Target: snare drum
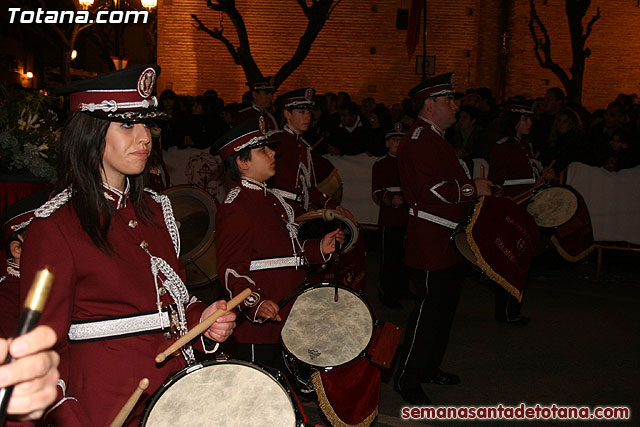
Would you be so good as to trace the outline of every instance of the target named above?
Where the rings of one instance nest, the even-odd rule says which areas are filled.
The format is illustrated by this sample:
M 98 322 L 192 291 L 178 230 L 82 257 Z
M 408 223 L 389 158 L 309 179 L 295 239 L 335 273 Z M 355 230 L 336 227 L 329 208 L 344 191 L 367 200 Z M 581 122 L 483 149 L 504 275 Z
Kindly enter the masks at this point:
M 305 289 L 297 298 L 282 330 L 281 338 L 291 371 L 301 383 L 306 384 L 309 379 L 304 371 L 313 370 L 325 370 L 346 364 L 365 355 L 373 337 L 376 324 L 375 317 L 369 305 L 358 292 L 342 286 L 338 286 L 338 302 L 334 301 L 336 285 L 328 283 L 321 283 Z
M 569 186 L 561 186 L 557 185 L 544 187 L 536 191 L 527 204 L 526 209 L 533 217 L 538 226 L 544 228 L 553 228 L 558 227 L 568 222 L 575 216 L 578 209 L 578 198 Z
M 312 238 L 320 238 L 340 227 L 345 232 L 345 240 L 342 249 L 342 253 L 348 252 L 353 246 L 357 242 L 359 234 L 358 225 L 335 210 L 329 209 L 321 209 L 314 211 L 308 212 L 298 217 L 295 221 L 300 224 L 298 237 L 301 240 Z
M 151 398 L 142 417 L 140 425 L 153 427 L 196 426 L 219 426 L 223 427 L 236 426 L 286 426 L 293 427 L 302 425 L 304 417 L 300 408 L 295 404 L 285 379 L 279 373 L 275 376 L 255 365 L 242 361 L 228 360 L 226 361 L 212 361 L 186 367 L 168 379 Z
M 197 288 L 211 283 L 217 276 L 217 266 L 215 246 L 215 223 L 216 207 L 212 197 L 205 191 L 197 186 L 187 185 L 181 185 L 170 188 L 163 192 L 171 201 L 179 232 L 181 245 L 180 260 L 185 264 L 186 272 L 186 285 L 190 288 Z

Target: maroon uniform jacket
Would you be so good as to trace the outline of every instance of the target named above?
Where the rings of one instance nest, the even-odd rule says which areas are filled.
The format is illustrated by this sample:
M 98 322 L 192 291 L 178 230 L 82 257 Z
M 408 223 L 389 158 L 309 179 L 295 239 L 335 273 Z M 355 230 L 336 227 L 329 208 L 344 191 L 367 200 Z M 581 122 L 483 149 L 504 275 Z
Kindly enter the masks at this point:
M 20 311 L 20 300 L 19 296 L 20 276 L 20 267 L 8 260 L 7 263 L 6 276 L 0 276 L 0 338 L 8 338 L 12 337 L 15 330 Z
M 395 195 L 402 195 L 402 191 L 400 185 L 400 179 L 398 171 L 398 158 L 389 154 L 372 165 L 372 195 L 379 205 L 378 225 L 389 226 L 406 226 L 408 218 L 408 210 L 406 203 L 397 207 L 392 207 L 392 200 Z
M 149 253 L 165 260 L 184 281 L 184 267 L 180 264 L 163 213 L 163 208 L 148 193 L 144 196 L 154 224 L 144 221 L 136 215 L 128 195 L 105 189 L 105 195 L 114 208 L 107 236 L 113 250 L 108 254 L 99 249 L 84 231 L 74 210 L 72 198 L 45 218 L 35 218 L 27 230 L 21 260 L 21 298 L 24 299 L 37 270 L 48 266 L 55 278 L 47 305 L 39 322 L 54 328 L 58 339 L 54 348 L 60 355 L 60 377 L 65 383 L 61 388 L 66 399 L 48 415 L 47 422 L 59 426 L 104 426 L 110 423 L 143 378 L 149 378 L 150 385 L 127 420 L 127 425 L 137 425 L 147 399 L 166 379 L 186 365 L 184 357 L 174 355 L 162 364 L 155 364 L 155 356 L 173 343 L 160 332 L 92 341 L 71 341 L 67 336 L 72 323 L 157 311 L 157 297 L 163 307 L 174 303 L 168 292 L 164 291 L 159 279 L 159 294 L 151 270 L 150 256 L 139 244 L 147 241 Z M 191 297 L 187 311 L 188 324 L 193 326 L 199 322 L 205 304 Z
M 444 138 L 444 132 L 433 124 L 420 117 L 403 138 L 398 151 L 398 165 L 402 189 L 409 208 L 413 208 L 456 223 L 462 221 L 469 211 L 471 201 L 477 199 L 477 192 L 473 180 L 468 177 L 458 160 L 452 147 Z M 457 255 L 450 239 L 453 229 L 411 215 L 408 221 L 405 248 L 405 263 L 410 267 L 426 270 L 436 270 L 448 268 L 456 263 Z
M 273 124 L 277 126 L 277 122 L 271 113 L 255 104 L 251 103 L 250 105 L 238 111 L 233 117 L 233 122 L 235 126 L 245 121 L 258 116 L 265 114 L 272 120 Z
M 233 336 L 238 342 L 257 344 L 273 344 L 278 342 L 282 327 L 294 302 L 291 302 L 280 310 L 281 322 L 268 321 L 260 323 L 256 317 L 259 306 L 267 300 L 277 303 L 299 285 L 307 277 L 304 267 L 286 267 L 257 270 L 251 267 L 253 262 L 268 259 L 294 257 L 294 247 L 297 253 L 304 249 L 303 257 L 310 263 L 321 263 L 325 261 L 320 248 L 320 239 L 310 239 L 299 243 L 291 238 L 287 223 L 293 221 L 293 210 L 283 199 L 282 203 L 264 184 L 243 178 L 238 186 L 231 189 L 226 199 L 216 214 L 216 240 L 218 276 L 231 296 L 235 296 L 246 288 L 250 288 L 253 293 L 238 306 L 244 316 L 239 317 Z
M 491 152 L 488 177 L 496 185 L 501 185 L 506 196 L 513 197 L 518 195 L 530 188 L 536 183 L 539 173 L 533 162 L 529 149 L 524 146 L 521 142 L 513 138 L 504 138 L 496 142 Z
M 291 128 L 285 125 L 284 130 L 276 137 L 281 143 L 275 148 L 276 154 L 276 173 L 269 183 L 275 189 L 282 190 L 297 197 L 296 203 L 289 203 L 296 206 L 296 216 L 309 210 L 309 201 L 320 208 L 334 209 L 339 204 L 316 188 L 317 183 L 311 148 L 307 142 Z M 292 202 L 291 196 L 283 192 L 283 196 Z

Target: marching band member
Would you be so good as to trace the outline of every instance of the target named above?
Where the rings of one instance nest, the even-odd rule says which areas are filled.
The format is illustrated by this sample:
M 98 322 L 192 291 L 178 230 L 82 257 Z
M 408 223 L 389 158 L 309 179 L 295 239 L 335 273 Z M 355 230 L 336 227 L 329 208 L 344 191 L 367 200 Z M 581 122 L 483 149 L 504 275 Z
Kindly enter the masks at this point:
M 500 124 L 504 137 L 495 143 L 490 155 L 489 172 L 489 178 L 497 185 L 501 186 L 505 195 L 513 198 L 532 188 L 540 176 L 542 169 L 540 162 L 534 159 L 530 144 L 523 139 L 530 133 L 532 123 L 533 111 L 528 101 L 509 104 Z M 496 321 L 517 324 L 527 324 L 530 318 L 519 315 L 523 301 L 519 301 L 500 286 L 496 286 L 494 315 Z M 549 169 L 549 173 L 553 173 L 553 169 Z
M 275 119 L 270 111 L 276 89 L 274 85 L 274 81 L 273 77 L 266 77 L 246 82 L 245 85 L 249 87 L 252 98 L 250 105 L 239 110 L 233 117 L 233 126 L 237 125 L 251 118 L 255 118 L 260 116 L 265 115 L 272 120 L 275 125 L 276 123 Z
M 282 107 L 285 123 L 282 131 L 274 137 L 281 143 L 274 148 L 276 155 L 276 173 L 269 183 L 295 208 L 296 216 L 310 210 L 311 203 L 320 208 L 331 209 L 336 209 L 346 216 L 352 216 L 344 208 L 317 188 L 316 173 L 314 166 L 314 159 L 316 155 L 311 152 L 311 147 L 301 135 L 310 127 L 312 115 L 311 111 L 316 108 L 313 98 L 315 90 L 311 88 L 303 88 L 286 93 L 278 97 L 277 104 Z
M 382 261 L 380 267 L 380 277 L 379 296 L 382 303 L 393 309 L 403 308 L 398 300 L 410 295 L 408 278 L 403 264 L 404 252 L 404 242 L 408 217 L 408 209 L 400 185 L 397 157 L 398 145 L 409 127 L 398 121 L 392 129 L 388 130 L 385 136 L 385 142 L 389 153 L 372 166 L 372 196 L 379 206 L 378 224 L 382 227 L 383 240 L 382 245 Z
M 60 400 L 44 415 L 48 423 L 67 426 L 106 425 L 113 419 L 142 378 L 147 377 L 151 384 L 128 418 L 128 424 L 137 424 L 147 398 L 171 375 L 193 360 L 193 348 L 188 346 L 162 364 L 155 364 L 155 355 L 170 345 L 174 335 L 184 335 L 189 327 L 226 304 L 221 300 L 207 307 L 189 294 L 184 284 L 184 268 L 179 261 L 180 241 L 170 202 L 167 197 L 145 190 L 142 185 L 144 168 L 151 149 L 150 123 L 164 114 L 156 110 L 157 101 L 152 94 L 160 67 L 151 65 L 130 67 L 124 70 L 73 83 L 59 90 L 59 94 L 70 94 L 71 114 L 63 130 L 60 145 L 58 181 L 55 196 L 35 211 L 35 218 L 26 231 L 22 262 L 21 297 L 24 298 L 37 270 L 47 266 L 56 278 L 40 322 L 53 328 L 57 336 L 56 350 L 60 355 Z M 235 314 L 227 313 L 204 333 L 208 338 L 222 342 L 230 335 L 234 326 Z
M 418 300 L 407 325 L 395 380 L 394 388 L 407 403 L 417 405 L 430 403 L 420 385 L 421 381 L 445 385 L 459 383 L 459 377 L 440 370 L 460 292 L 464 271 L 450 239 L 453 230 L 467 213 L 471 202 L 481 195 L 490 195 L 490 181 L 481 178 L 471 179 L 456 157 L 453 147 L 445 140 L 444 131 L 455 123 L 456 106 L 454 100 L 453 73 L 448 73 L 431 78 L 413 88 L 409 94 L 420 107 L 419 119 L 405 135 L 398 150 L 398 165 L 404 197 L 409 207 L 410 216 L 408 221 L 405 248 L 405 261 L 410 271 L 410 278 L 419 294 Z
M 336 230 L 319 239 L 298 240 L 293 208 L 278 192 L 268 187 L 266 183 L 276 172 L 275 151 L 270 147 L 275 143 L 271 139 L 270 120 L 262 116 L 248 120 L 233 128 L 217 141 L 213 147 L 224 161 L 227 174 L 237 185 L 231 189 L 216 215 L 216 243 L 218 276 L 231 297 L 248 287 L 253 291 L 238 307 L 243 314 L 234 333 L 238 356 L 242 359 L 283 370 L 280 334 L 292 305 L 280 307 L 276 304 L 305 280 L 306 273 L 304 268 L 305 264 L 326 262 L 335 249 L 335 241 L 344 242 L 344 232 Z

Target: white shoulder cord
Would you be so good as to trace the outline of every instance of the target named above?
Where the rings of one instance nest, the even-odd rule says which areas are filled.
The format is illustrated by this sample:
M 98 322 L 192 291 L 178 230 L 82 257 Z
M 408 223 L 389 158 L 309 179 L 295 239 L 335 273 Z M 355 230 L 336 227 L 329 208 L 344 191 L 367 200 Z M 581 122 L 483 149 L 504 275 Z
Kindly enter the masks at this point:
M 287 203 L 285 201 L 280 193 L 271 189 L 267 189 L 267 191 L 274 195 L 278 200 L 284 208 L 287 215 L 287 220 L 286 227 L 289 233 L 292 245 L 293 253 L 294 255 L 302 252 L 302 247 L 298 239 L 298 231 L 299 225 L 294 222 L 294 212 L 292 207 Z M 295 247 L 297 243 L 298 248 Z
M 189 303 L 189 295 L 185 285 L 178 275 L 164 259 L 152 255 L 147 248 L 143 248 L 150 257 L 151 269 L 154 279 L 156 289 L 157 303 L 158 310 L 160 313 L 162 305 L 160 301 L 160 288 L 158 281 L 162 284 L 176 304 L 178 314 L 179 322 L 177 326 L 178 331 L 181 336 L 185 335 L 188 331 L 185 308 Z M 176 252 L 176 256 L 179 256 L 180 248 L 180 239 L 171 204 L 169 198 L 165 195 L 161 195 L 149 189 L 145 189 L 157 203 L 161 204 L 165 222 L 173 243 Z M 195 358 L 192 347 L 186 346 L 182 348 L 183 356 L 188 363 L 191 363 Z M 164 281 L 160 278 L 158 273 L 162 273 L 165 277 Z

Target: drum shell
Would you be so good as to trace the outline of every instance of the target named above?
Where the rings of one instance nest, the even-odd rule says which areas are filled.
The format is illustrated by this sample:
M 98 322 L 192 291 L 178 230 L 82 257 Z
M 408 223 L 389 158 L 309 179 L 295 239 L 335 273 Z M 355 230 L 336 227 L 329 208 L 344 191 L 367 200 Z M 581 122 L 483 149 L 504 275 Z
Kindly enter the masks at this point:
M 326 234 L 336 229 L 338 223 L 345 233 L 345 241 L 342 248 L 342 254 L 350 251 L 357 242 L 359 235 L 359 228 L 358 224 L 345 217 L 336 210 L 328 209 L 319 209 L 321 210 L 311 211 L 299 216 L 295 220 L 299 225 L 299 239 L 316 238 L 321 238 Z M 331 221 L 324 218 L 333 218 Z
M 217 263 L 215 243 L 215 223 L 216 207 L 213 198 L 205 191 L 199 187 L 191 185 L 179 185 L 167 189 L 163 194 L 167 195 L 171 202 L 178 227 L 181 241 L 181 250 L 179 258 L 185 265 L 187 287 L 196 288 L 211 284 L 217 277 Z
M 148 401 L 139 426 L 174 426 L 182 423 L 176 418 L 191 409 L 188 422 L 183 425 L 241 426 L 276 425 L 299 426 L 304 418 L 304 413 L 285 377 L 277 371 L 263 368 L 245 361 L 233 360 L 221 360 L 204 362 L 188 366 L 167 379 Z M 185 398 L 180 406 L 168 399 L 183 396 L 184 387 L 192 384 L 198 386 Z M 276 408 L 281 413 L 267 414 L 266 409 L 271 406 Z M 167 412 L 169 416 L 164 423 L 163 411 Z M 220 388 L 207 391 L 206 386 Z M 266 395 L 251 394 L 258 391 Z M 176 386 L 181 387 L 178 393 Z M 236 390 L 232 396 L 231 390 Z

